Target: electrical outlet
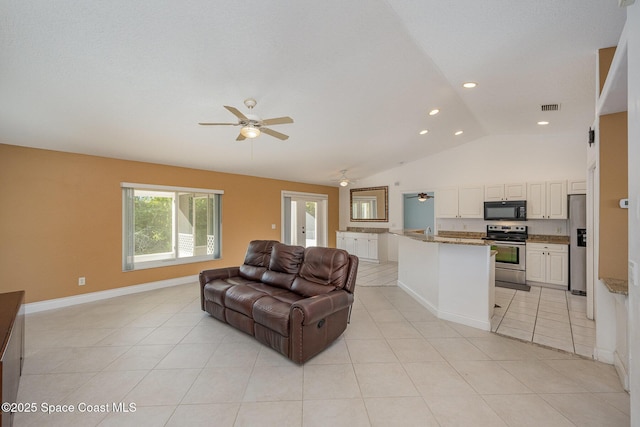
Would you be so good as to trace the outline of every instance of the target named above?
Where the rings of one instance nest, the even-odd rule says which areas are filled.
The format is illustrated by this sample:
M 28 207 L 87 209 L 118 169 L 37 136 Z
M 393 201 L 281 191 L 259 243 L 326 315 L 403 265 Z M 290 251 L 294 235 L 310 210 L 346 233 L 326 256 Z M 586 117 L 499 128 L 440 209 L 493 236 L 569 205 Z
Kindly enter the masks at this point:
M 557 227 L 556 230 L 556 234 L 561 234 L 562 230 L 561 227 Z
M 274 231 L 276 228 L 276 224 L 271 224 L 271 227 Z
M 78 280 L 78 286 L 84 286 L 86 284 L 86 280 L 85 277 L 79 277 Z
M 463 224 L 463 230 L 467 230 L 467 224 Z

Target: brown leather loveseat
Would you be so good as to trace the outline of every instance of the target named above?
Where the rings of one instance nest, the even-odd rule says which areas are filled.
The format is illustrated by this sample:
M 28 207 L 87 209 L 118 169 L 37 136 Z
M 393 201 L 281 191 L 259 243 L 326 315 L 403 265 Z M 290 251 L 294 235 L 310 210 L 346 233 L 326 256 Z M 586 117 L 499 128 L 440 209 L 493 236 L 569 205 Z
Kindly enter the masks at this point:
M 292 246 L 269 240 L 257 240 L 250 243 L 242 266 L 201 271 L 200 276 L 202 309 L 221 321 L 249 334 L 297 363 L 303 363 L 320 352 L 341 335 L 346 328 L 352 303 L 359 259 L 343 250 L 330 248 Z

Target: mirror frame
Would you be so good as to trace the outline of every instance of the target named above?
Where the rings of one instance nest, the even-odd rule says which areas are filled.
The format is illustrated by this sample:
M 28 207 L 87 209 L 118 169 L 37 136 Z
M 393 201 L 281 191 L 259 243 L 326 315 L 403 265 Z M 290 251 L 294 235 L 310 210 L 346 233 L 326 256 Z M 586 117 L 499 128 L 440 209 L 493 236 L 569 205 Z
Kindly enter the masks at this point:
M 374 187 L 356 188 L 350 189 L 350 218 L 351 222 L 388 222 L 388 186 L 382 186 L 378 187 Z M 354 192 L 376 191 L 379 190 L 384 190 L 384 217 L 382 218 L 367 219 L 355 218 L 353 216 L 353 198 Z

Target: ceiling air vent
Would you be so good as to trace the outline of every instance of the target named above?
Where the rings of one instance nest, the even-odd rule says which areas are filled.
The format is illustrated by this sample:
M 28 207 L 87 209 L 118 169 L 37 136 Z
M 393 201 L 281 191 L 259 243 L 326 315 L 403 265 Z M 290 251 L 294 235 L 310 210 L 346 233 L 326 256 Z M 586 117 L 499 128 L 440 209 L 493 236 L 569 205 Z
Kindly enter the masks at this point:
M 543 104 L 545 105 L 541 105 L 541 110 L 542 112 L 551 111 L 559 111 L 560 109 L 560 104 Z

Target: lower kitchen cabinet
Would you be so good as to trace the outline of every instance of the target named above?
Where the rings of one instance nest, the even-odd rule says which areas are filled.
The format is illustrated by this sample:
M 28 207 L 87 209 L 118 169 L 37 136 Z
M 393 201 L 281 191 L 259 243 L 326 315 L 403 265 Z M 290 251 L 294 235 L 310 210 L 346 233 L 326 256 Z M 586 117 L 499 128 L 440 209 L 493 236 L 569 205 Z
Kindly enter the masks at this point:
M 526 278 L 527 282 L 536 282 L 555 285 L 564 289 L 568 289 L 568 280 L 569 262 L 568 245 L 558 244 L 527 243 L 526 248 Z
M 377 263 L 386 261 L 386 234 L 376 233 L 344 232 L 339 231 L 337 234 L 337 248 L 345 250 L 351 254 L 356 256 L 362 261 L 376 262 Z

